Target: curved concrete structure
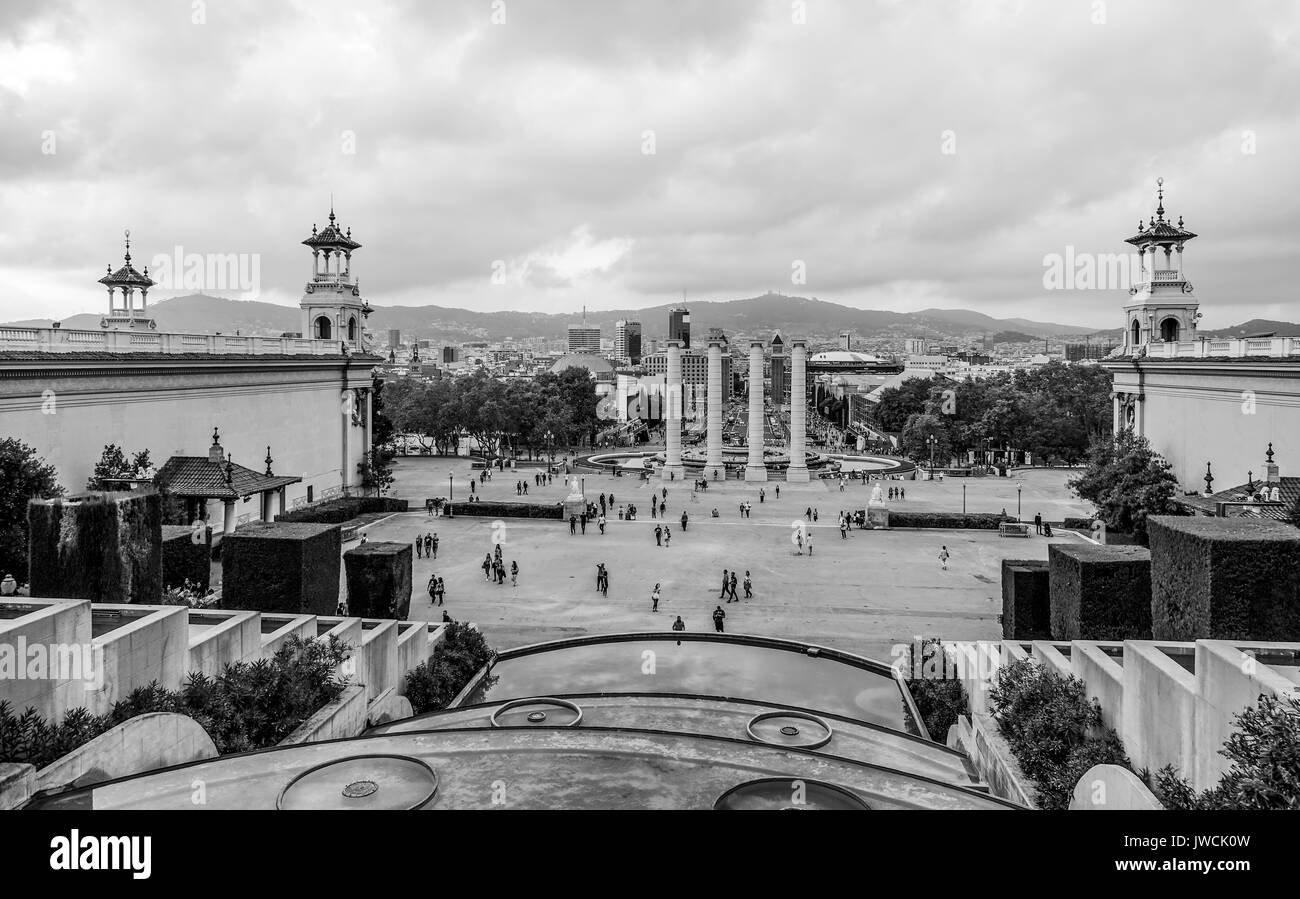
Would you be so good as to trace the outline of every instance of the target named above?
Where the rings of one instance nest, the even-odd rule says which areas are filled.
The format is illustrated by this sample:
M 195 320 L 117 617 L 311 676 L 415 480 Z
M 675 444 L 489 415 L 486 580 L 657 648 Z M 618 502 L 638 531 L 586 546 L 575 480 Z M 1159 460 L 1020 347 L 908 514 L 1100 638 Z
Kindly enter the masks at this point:
M 786 473 L 787 482 L 809 482 L 809 472 L 804 461 L 806 438 L 806 405 L 807 399 L 806 376 L 807 345 L 805 340 L 797 339 L 792 342 L 791 363 L 790 449 L 791 463 Z
M 681 352 L 683 343 L 679 340 L 669 340 L 667 352 L 666 405 L 665 415 L 666 427 L 666 460 L 661 472 L 661 477 L 665 480 L 681 480 L 685 476 L 681 460 L 681 441 L 683 389 Z
M 763 456 L 765 425 L 763 374 L 764 359 L 763 354 L 764 344 L 760 341 L 752 341 L 750 348 L 748 436 L 748 457 L 745 472 L 745 481 L 768 481 L 768 475 Z
M 712 481 L 724 480 L 726 475 L 723 458 L 723 445 L 722 441 L 724 397 L 722 371 L 722 340 L 710 339 L 708 343 L 707 425 L 706 442 L 707 453 L 705 462 L 704 477 Z

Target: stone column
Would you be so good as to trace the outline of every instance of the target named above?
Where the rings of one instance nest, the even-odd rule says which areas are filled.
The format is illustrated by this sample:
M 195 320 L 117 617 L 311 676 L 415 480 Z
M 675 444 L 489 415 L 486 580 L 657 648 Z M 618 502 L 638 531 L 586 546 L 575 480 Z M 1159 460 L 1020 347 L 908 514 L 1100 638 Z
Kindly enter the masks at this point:
M 273 505 L 274 491 L 264 491 L 260 494 L 261 514 L 261 520 L 264 522 L 273 522 L 274 518 Z
M 767 472 L 763 458 L 763 442 L 765 427 L 763 374 L 764 360 L 763 352 L 764 344 L 760 341 L 752 341 L 750 347 L 749 399 L 748 428 L 748 455 L 745 473 L 745 481 L 767 481 Z
M 807 346 L 805 340 L 796 340 L 792 342 L 791 359 L 790 443 L 789 441 L 790 464 L 787 470 L 787 481 L 801 483 L 808 482 L 810 478 L 805 459 L 806 443 L 806 362 Z
M 722 371 L 722 340 L 710 339 L 707 344 L 708 359 L 707 404 L 707 424 L 706 443 L 707 449 L 705 475 L 706 480 L 725 480 L 725 469 L 722 448 L 723 412 L 724 398 Z
M 223 521 L 223 533 L 228 535 L 234 533 L 237 527 L 237 521 L 236 500 L 225 500 L 223 503 L 224 510 Z
M 681 441 L 683 385 L 681 352 L 683 343 L 679 340 L 668 340 L 667 351 L 667 370 L 665 398 L 666 446 L 666 460 L 661 472 L 661 479 L 666 480 L 683 480 L 684 470 L 681 459 Z

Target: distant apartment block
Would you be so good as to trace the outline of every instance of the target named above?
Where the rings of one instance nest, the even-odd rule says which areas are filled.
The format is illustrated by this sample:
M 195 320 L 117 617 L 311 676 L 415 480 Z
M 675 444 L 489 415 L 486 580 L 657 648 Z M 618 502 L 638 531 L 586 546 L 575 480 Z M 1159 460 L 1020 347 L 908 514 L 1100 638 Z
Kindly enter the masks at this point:
M 568 325 L 567 334 L 567 350 L 568 354 L 601 355 L 601 334 L 599 326 L 590 326 L 585 324 Z

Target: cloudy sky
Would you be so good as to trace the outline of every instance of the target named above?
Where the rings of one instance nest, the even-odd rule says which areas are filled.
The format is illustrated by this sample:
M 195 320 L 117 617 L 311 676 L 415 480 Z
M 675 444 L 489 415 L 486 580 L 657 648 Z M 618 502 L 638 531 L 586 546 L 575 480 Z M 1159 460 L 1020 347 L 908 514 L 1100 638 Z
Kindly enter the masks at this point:
M 764 0 L 473 0 L 370 2 L 3 0 L 0 17 L 0 321 L 101 311 L 106 301 L 97 279 L 121 258 L 121 232 L 130 227 L 136 263 L 182 253 L 243 255 L 258 298 L 296 305 L 311 256 L 299 242 L 334 209 L 362 244 L 353 266 L 370 303 L 550 311 L 658 305 L 681 296 L 723 301 L 775 290 L 874 309 L 968 308 L 994 314 L 1115 328 L 1122 323 L 1123 286 L 1065 292 L 1044 289 L 1045 256 L 1114 253 L 1154 210 L 1156 177 L 1165 178 L 1166 208 L 1202 236 L 1187 247 L 1186 268 L 1211 328 L 1258 316 L 1300 320 L 1293 279 L 1300 236 L 1300 3 L 1189 2 Z M 207 291 L 239 296 L 246 285 L 204 283 Z

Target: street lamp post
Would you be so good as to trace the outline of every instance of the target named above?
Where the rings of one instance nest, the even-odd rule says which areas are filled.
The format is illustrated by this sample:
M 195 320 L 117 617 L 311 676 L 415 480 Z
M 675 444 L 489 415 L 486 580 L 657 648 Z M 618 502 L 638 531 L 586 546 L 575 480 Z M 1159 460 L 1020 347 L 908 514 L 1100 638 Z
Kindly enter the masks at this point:
M 937 442 L 937 437 L 931 433 L 925 442 L 929 445 L 930 453 L 930 479 L 933 480 L 934 474 L 934 455 Z
M 966 488 L 967 484 L 963 483 L 963 515 L 967 514 L 966 513 Z
M 449 497 L 448 501 L 450 502 L 454 500 L 454 474 L 449 474 Z
M 1021 522 L 1021 497 L 1022 485 L 1017 485 L 1017 522 Z

